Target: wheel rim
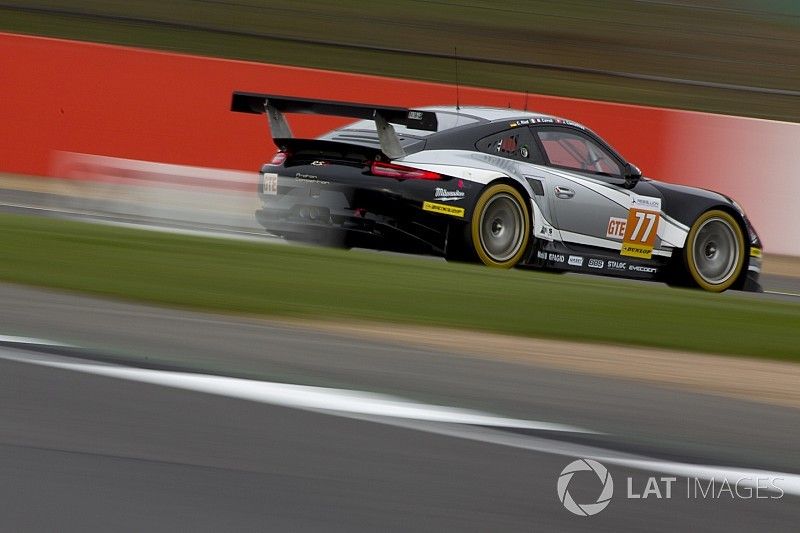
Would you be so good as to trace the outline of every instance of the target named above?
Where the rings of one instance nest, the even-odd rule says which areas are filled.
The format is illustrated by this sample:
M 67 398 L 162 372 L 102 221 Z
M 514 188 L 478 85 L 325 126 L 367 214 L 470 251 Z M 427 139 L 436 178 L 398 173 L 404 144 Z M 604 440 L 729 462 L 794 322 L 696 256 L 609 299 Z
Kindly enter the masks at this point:
M 485 251 L 494 261 L 501 262 L 507 261 L 518 252 L 524 237 L 523 229 L 524 215 L 521 207 L 513 197 L 506 193 L 500 193 L 490 199 L 481 213 L 479 234 L 482 247 Z
M 736 269 L 739 252 L 739 243 L 734 230 L 727 221 L 720 218 L 711 218 L 703 223 L 698 229 L 696 238 L 693 247 L 693 256 L 696 270 L 706 283 L 717 285 L 726 282 L 733 274 Z

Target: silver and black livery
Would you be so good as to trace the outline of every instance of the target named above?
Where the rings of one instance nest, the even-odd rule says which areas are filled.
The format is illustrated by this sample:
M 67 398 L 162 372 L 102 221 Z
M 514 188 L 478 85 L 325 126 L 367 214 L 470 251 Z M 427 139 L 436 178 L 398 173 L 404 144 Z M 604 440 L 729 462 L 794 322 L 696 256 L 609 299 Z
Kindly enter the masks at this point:
M 525 266 L 668 282 L 718 292 L 731 288 L 760 292 L 761 242 L 740 206 L 730 198 L 714 192 L 650 180 L 594 133 L 576 122 L 526 111 L 477 107 L 432 107 L 413 109 L 235 92 L 232 101 L 232 111 L 265 114 L 278 152 L 260 171 L 259 193 L 263 206 L 255 215 L 268 232 L 293 240 L 312 241 L 347 247 L 363 247 L 440 255 L 455 260 L 474 260 L 497 267 Z M 313 113 L 362 119 L 314 139 L 294 138 L 285 114 Z

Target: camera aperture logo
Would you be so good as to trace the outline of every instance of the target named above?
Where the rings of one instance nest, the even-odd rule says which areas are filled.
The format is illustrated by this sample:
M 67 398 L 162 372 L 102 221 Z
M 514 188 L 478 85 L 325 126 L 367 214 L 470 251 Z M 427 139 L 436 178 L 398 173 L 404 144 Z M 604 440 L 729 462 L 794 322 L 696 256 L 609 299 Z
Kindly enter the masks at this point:
M 557 491 L 559 499 L 566 509 L 578 516 L 591 516 L 597 514 L 606 508 L 610 502 L 613 495 L 614 486 L 612 477 L 605 466 L 592 459 L 578 459 L 569 464 L 562 470 L 557 483 Z M 580 504 L 575 502 L 568 490 L 569 484 L 574 474 L 581 471 L 593 471 L 597 476 L 602 487 L 596 502 Z
M 739 472 L 729 469 L 722 469 L 714 472 L 680 478 L 673 476 L 648 476 L 645 480 L 627 476 L 627 492 L 621 496 L 628 500 L 643 501 L 650 499 L 661 499 L 684 498 L 688 501 L 715 500 L 782 499 L 785 493 L 783 485 L 785 478 L 770 472 Z M 586 517 L 598 514 L 608 506 L 613 496 L 614 486 L 611 474 L 605 466 L 595 460 L 583 458 L 573 461 L 562 470 L 557 481 L 557 493 L 560 501 L 567 510 L 576 515 Z M 584 485 L 587 481 L 598 486 L 599 495 L 595 502 L 583 503 L 576 502 L 568 490 L 574 474 L 580 472 L 593 472 L 597 478 L 596 482 L 593 475 L 580 479 L 584 495 L 589 487 Z M 685 482 L 685 492 L 681 489 Z

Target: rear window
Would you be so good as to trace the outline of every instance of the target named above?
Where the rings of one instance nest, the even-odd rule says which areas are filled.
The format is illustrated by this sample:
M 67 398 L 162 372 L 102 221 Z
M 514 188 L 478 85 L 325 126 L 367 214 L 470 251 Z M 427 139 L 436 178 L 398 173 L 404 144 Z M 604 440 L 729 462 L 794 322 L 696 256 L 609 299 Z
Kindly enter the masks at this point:
M 511 129 L 483 138 L 476 143 L 476 148 L 482 152 L 506 158 L 537 164 L 544 164 L 544 159 L 534 138 L 530 131 L 527 127 L 520 127 Z

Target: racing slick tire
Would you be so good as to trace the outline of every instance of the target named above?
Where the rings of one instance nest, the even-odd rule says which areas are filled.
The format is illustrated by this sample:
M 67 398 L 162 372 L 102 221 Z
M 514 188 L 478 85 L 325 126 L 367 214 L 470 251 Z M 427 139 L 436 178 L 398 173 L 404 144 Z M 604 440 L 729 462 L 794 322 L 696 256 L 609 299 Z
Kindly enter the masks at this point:
M 721 292 L 727 290 L 736 283 L 744 266 L 747 249 L 743 231 L 737 220 L 729 212 L 713 209 L 704 213 L 695 221 L 690 230 L 684 248 L 684 266 L 692 284 L 705 290 L 713 292 Z
M 531 225 L 530 215 L 527 203 L 519 192 L 512 186 L 502 183 L 488 186 L 478 198 L 469 227 L 470 239 L 472 248 L 480 261 L 488 266 L 500 268 L 511 268 L 521 260 L 527 250 Z

